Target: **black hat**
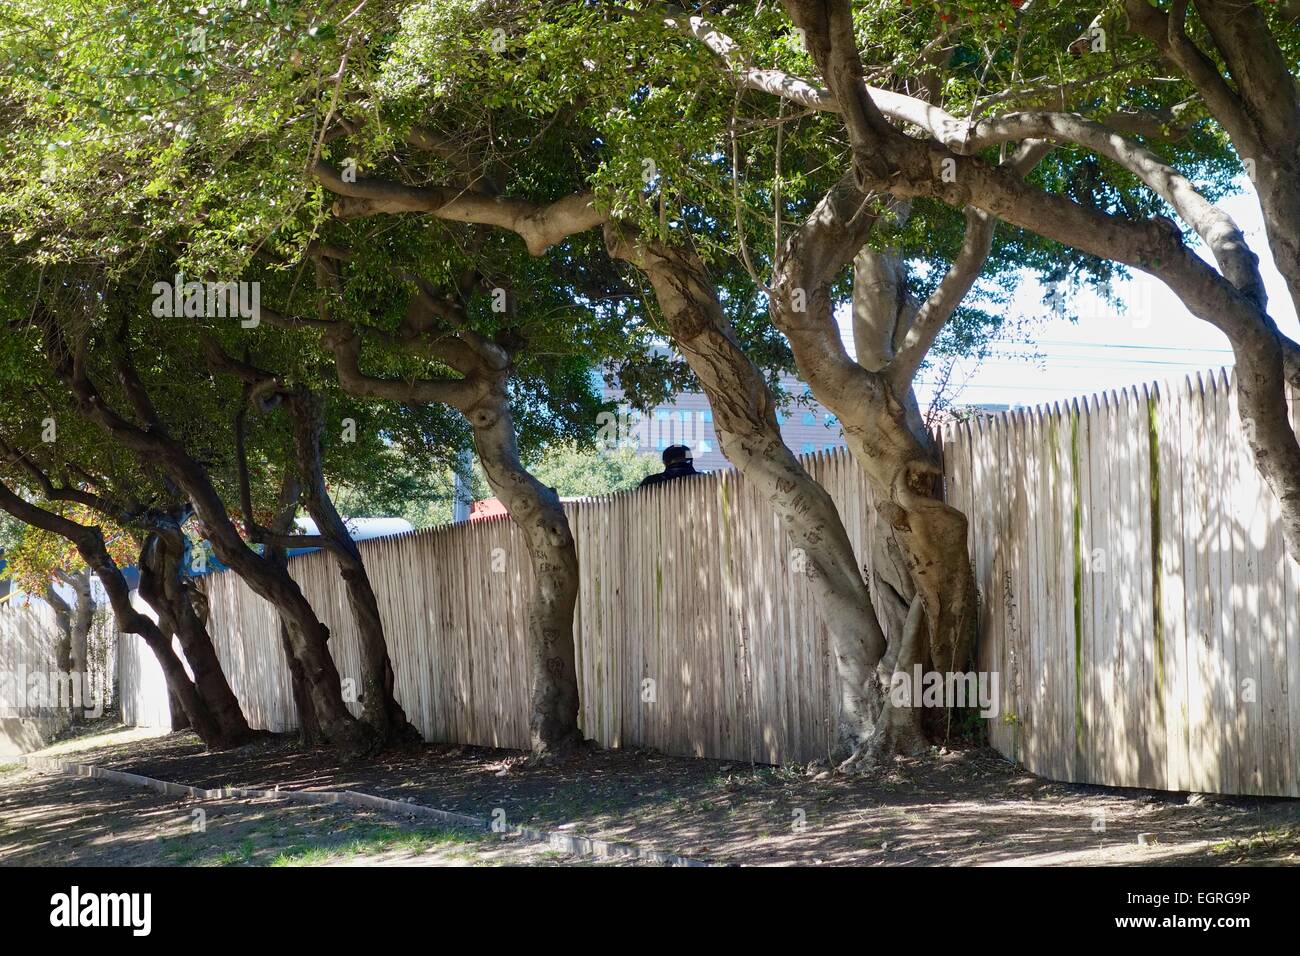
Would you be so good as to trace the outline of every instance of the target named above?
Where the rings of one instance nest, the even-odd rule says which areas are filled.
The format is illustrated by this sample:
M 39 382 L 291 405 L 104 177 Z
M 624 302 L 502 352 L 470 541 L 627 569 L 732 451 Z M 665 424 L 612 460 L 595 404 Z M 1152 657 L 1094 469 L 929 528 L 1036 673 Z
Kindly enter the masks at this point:
M 682 445 L 671 445 L 664 449 L 662 456 L 663 463 L 667 466 L 683 462 L 688 462 L 692 461 L 692 457 L 689 447 Z

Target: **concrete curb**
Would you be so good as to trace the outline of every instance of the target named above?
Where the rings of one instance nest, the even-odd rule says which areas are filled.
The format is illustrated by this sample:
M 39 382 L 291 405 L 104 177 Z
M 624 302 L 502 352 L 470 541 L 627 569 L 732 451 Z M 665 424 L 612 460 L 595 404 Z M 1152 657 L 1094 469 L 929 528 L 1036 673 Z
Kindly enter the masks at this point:
M 527 841 L 547 844 L 550 848 L 573 855 L 605 859 L 636 859 L 668 866 L 710 867 L 714 864 L 628 843 L 616 842 L 521 826 L 509 826 L 502 830 L 494 830 L 492 821 L 426 806 L 353 791 L 268 790 L 230 787 L 206 789 L 76 762 L 63 761 L 52 758 L 18 755 L 18 761 L 31 768 L 71 776 L 93 778 L 153 790 L 161 794 L 201 800 L 242 799 L 267 799 L 316 804 L 342 804 L 394 814 L 423 817 L 449 825 L 500 833 L 504 836 L 516 836 Z

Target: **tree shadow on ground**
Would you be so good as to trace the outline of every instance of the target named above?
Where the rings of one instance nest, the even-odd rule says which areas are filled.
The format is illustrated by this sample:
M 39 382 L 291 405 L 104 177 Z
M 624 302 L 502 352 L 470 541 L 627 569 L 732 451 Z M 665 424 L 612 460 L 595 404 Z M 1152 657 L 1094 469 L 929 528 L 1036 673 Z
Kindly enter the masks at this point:
M 1186 795 L 1055 783 L 1024 772 L 988 749 L 957 750 L 898 762 L 886 772 L 870 778 L 833 775 L 816 768 L 783 768 L 667 756 L 645 751 L 585 751 L 561 761 L 537 764 L 519 752 L 431 745 L 387 754 L 372 763 L 338 766 L 331 754 L 301 751 L 290 737 L 274 737 L 231 751 L 207 754 L 192 735 L 175 734 L 86 753 L 79 759 L 158 778 L 212 788 L 221 786 L 362 791 L 472 815 L 625 841 L 726 864 L 966 865 L 1199 864 L 1300 861 L 1300 801 L 1259 798 L 1187 799 Z
M 0 773 L 0 866 L 314 866 L 359 865 L 479 866 L 506 865 L 609 865 L 604 861 L 577 860 L 542 846 L 475 830 L 431 825 L 343 806 L 303 805 L 280 800 L 180 800 L 115 782 L 25 771 Z

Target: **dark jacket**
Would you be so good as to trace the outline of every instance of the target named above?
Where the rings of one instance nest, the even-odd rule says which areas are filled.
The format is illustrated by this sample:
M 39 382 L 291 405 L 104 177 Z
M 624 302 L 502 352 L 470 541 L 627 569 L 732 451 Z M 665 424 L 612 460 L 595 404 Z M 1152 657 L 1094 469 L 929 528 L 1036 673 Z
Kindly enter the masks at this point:
M 691 462 L 680 462 L 667 467 L 663 472 L 650 475 L 642 480 L 639 487 L 648 487 L 676 479 L 702 474 L 695 470 Z

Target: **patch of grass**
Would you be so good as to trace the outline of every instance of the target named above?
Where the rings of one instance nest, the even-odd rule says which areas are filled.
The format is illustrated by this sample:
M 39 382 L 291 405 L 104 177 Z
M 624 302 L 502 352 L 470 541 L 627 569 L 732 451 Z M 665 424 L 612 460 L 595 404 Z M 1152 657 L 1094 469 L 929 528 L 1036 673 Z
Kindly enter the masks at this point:
M 1247 837 L 1230 839 L 1214 844 L 1210 847 L 1210 854 L 1220 856 L 1229 856 L 1238 861 L 1286 855 L 1294 856 L 1300 853 L 1300 826 L 1279 826 L 1256 832 Z
M 271 860 L 270 865 L 274 867 L 303 866 L 321 865 L 344 855 L 338 848 L 319 847 L 293 847 L 279 854 Z
M 207 860 L 202 862 L 206 865 L 217 866 L 231 866 L 247 864 L 252 860 L 256 851 L 253 839 L 245 839 L 240 843 L 239 847 L 226 850 Z
M 468 859 L 474 857 L 473 848 L 485 839 L 484 835 L 471 831 L 437 828 L 406 829 L 394 826 L 370 825 L 350 828 L 363 831 L 345 843 L 331 845 L 327 843 L 294 845 L 276 855 L 271 861 L 271 866 L 297 866 L 316 865 L 346 858 L 375 855 L 387 852 L 423 853 L 436 848 L 460 847 L 450 855 Z
M 164 851 L 167 855 L 170 863 L 183 866 L 191 864 L 198 857 L 202 849 L 191 837 L 179 837 L 164 840 Z

